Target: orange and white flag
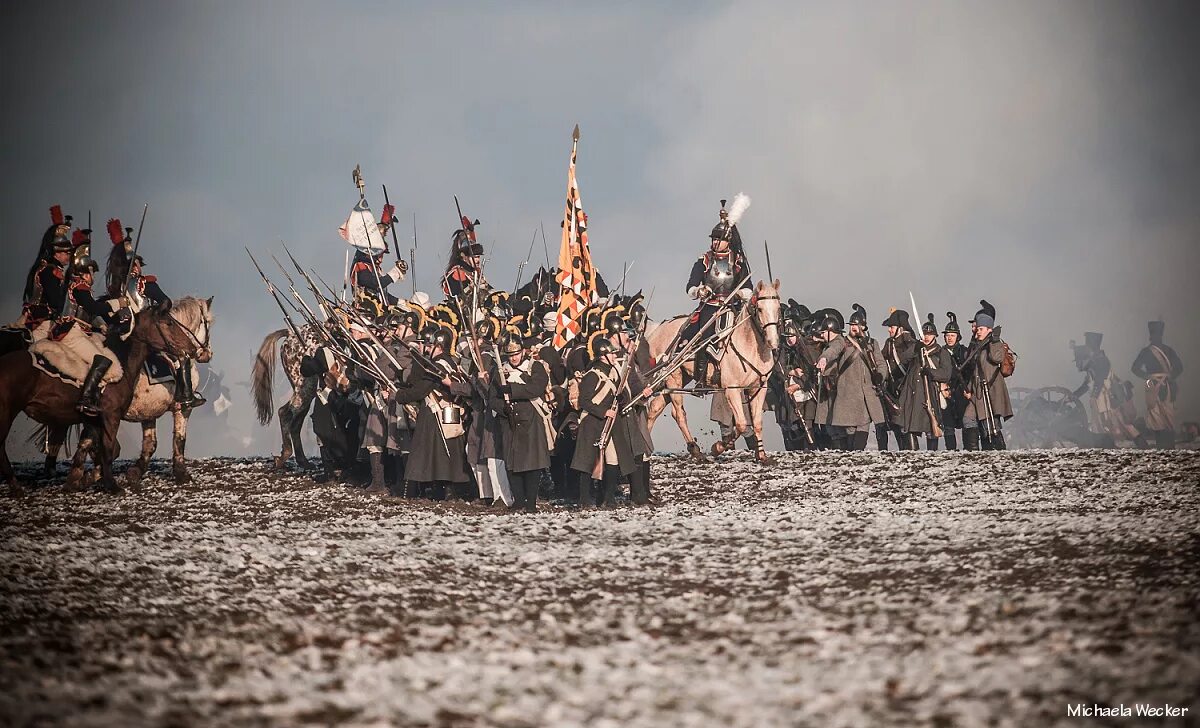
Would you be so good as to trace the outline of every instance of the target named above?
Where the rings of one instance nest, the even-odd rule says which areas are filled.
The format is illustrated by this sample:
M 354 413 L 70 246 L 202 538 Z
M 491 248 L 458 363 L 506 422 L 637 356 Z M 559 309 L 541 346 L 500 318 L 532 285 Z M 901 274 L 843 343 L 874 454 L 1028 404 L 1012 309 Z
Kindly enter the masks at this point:
M 557 277 L 561 290 L 560 300 L 557 312 L 553 345 L 557 349 L 561 349 L 581 333 L 583 313 L 592 301 L 596 285 L 596 276 L 590 254 L 587 230 L 587 216 L 583 210 L 576 178 L 576 155 L 580 129 L 576 126 L 573 135 L 573 141 L 568 174 L 568 181 L 558 264 L 559 270 Z

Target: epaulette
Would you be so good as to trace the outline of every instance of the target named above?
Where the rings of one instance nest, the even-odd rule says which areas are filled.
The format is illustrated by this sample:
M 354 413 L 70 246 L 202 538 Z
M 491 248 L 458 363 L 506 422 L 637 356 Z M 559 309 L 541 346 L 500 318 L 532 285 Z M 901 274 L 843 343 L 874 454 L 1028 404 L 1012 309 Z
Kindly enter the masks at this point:
M 52 274 L 60 280 L 65 280 L 65 275 L 63 269 L 56 266 L 51 267 Z
M 157 279 L 155 275 L 145 275 L 147 276 L 142 276 L 142 280 L 147 283 L 157 282 Z

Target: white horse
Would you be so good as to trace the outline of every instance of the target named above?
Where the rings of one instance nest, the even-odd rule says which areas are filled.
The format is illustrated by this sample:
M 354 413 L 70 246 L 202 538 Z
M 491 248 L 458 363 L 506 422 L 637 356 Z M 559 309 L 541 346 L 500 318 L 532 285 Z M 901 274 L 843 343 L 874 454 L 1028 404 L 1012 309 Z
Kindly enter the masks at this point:
M 157 447 L 156 427 L 158 418 L 171 411 L 174 418 L 172 468 L 176 483 L 185 483 L 191 480 L 186 468 L 185 451 L 189 410 L 183 410 L 175 400 L 175 379 L 160 383 L 151 383 L 144 368 L 136 382 L 133 400 L 122 419 L 126 422 L 141 423 L 143 438 L 141 454 L 128 475 L 131 482 L 135 482 L 146 472 L 149 462 Z M 211 329 L 214 319 L 211 309 L 213 298 L 201 299 L 188 296 L 172 302 L 170 315 L 183 325 L 200 346 L 201 353 L 196 360 L 203 363 L 211 360 Z M 48 478 L 54 474 L 58 454 L 65 440 L 66 429 L 49 429 L 46 433 L 46 450 L 45 472 Z M 90 440 L 84 435 L 76 450 L 69 482 L 76 482 L 81 478 L 84 458 L 89 451 Z M 198 388 L 200 384 L 197 370 L 192 368 L 193 388 Z
M 779 280 L 772 283 L 759 282 L 752 297 L 738 315 L 717 366 L 722 391 L 717 394 L 726 398 L 735 425 L 710 449 L 714 456 L 733 448 L 737 438 L 746 434 L 751 427 L 757 440 L 756 456 L 761 463 L 768 460 L 762 442 L 762 417 L 766 393 L 766 381 L 775 365 L 775 352 L 780 344 L 779 327 L 781 319 Z M 666 407 L 668 397 L 672 407 L 672 415 L 685 439 L 689 453 L 696 459 L 705 459 L 701 449 L 689 429 L 680 391 L 686 382 L 685 377 L 694 379 L 693 362 L 689 361 L 665 380 L 670 393 L 653 399 L 647 409 L 650 428 Z M 680 316 L 663 322 L 647 336 L 651 354 L 655 361 L 661 361 L 687 321 L 688 316 Z M 749 402 L 750 418 L 748 422 L 745 410 L 745 402 Z

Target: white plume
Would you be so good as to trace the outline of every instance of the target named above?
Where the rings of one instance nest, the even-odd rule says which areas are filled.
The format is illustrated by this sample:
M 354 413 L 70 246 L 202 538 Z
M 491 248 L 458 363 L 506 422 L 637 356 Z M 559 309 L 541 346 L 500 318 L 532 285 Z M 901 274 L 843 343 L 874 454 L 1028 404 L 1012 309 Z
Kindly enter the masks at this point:
M 733 224 L 737 224 L 745 212 L 749 207 L 751 203 L 751 198 L 740 191 L 734 197 L 728 211 L 728 223 Z

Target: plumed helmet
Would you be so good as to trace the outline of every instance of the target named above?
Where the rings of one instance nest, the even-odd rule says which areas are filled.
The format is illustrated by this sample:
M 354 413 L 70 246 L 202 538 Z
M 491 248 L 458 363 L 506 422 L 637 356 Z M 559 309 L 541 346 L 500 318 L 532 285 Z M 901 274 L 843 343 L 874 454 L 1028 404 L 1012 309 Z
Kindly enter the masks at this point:
M 613 335 L 620 333 L 626 329 L 626 320 L 623 315 L 624 307 L 619 305 L 610 308 L 605 311 L 603 315 L 603 329 L 606 334 Z
M 61 252 L 72 252 L 74 247 L 69 239 L 64 235 L 58 234 L 60 235 L 55 235 L 50 244 L 50 252 L 54 253 Z
M 90 244 L 85 243 L 76 246 L 72 252 L 72 258 L 70 264 L 73 273 L 81 273 L 85 270 L 98 271 L 99 265 L 90 257 Z
M 848 324 L 849 323 L 853 325 L 866 326 L 866 312 L 864 307 L 857 303 L 852 304 L 853 312 L 849 318 Z
M 524 344 L 519 332 L 510 332 L 504 336 L 500 348 L 501 355 L 506 356 L 512 356 L 521 353 L 525 350 Z
M 938 332 L 935 321 L 935 317 L 932 313 L 928 313 L 925 323 L 923 321 L 921 328 L 922 334 L 932 334 L 936 335 Z
M 453 351 L 457 340 L 457 334 L 451 327 L 445 324 L 436 322 L 432 322 L 426 326 L 423 338 L 426 343 L 439 347 L 448 352 Z
M 431 309 L 428 314 L 427 318 L 433 322 L 446 324 L 452 328 L 457 329 L 459 322 L 458 313 L 445 303 L 441 303 Z
M 603 328 L 602 310 L 599 306 L 591 306 L 584 313 L 584 330 L 589 333 L 599 332 Z
M 486 341 L 496 341 L 502 329 L 502 325 L 499 319 L 493 316 L 488 316 L 475 323 L 474 330 L 475 336 Z
M 596 331 L 589 336 L 587 348 L 589 356 L 593 362 L 603 356 L 614 352 L 614 347 L 603 331 Z
M 1094 351 L 1100 351 L 1103 334 L 1096 332 L 1085 332 L 1085 346 Z
M 985 314 L 991 318 L 993 322 L 996 318 L 996 310 L 994 306 L 984 299 L 980 299 L 980 308 L 969 322 L 974 323 L 981 314 Z
M 1161 320 L 1156 320 L 1148 322 L 1148 332 L 1150 337 L 1154 339 L 1160 339 L 1163 337 L 1165 330 L 1165 322 Z
M 947 312 L 946 315 L 948 320 L 943 330 L 943 333 L 950 333 L 961 334 L 956 315 L 954 312 Z
M 409 328 L 416 332 L 420 332 L 425 327 L 426 321 L 426 314 L 425 309 L 418 304 L 411 301 L 401 303 L 400 308 Z
M 724 219 L 723 219 L 712 228 L 710 235 L 710 240 L 720 240 L 732 242 L 732 236 L 733 226 Z
M 790 318 L 785 318 L 781 325 L 781 330 L 785 338 L 798 338 L 800 334 L 799 329 L 795 321 Z
M 370 294 L 364 289 L 360 289 L 354 300 L 354 309 L 358 311 L 368 318 L 373 320 L 382 318 L 384 314 L 383 308 L 379 300 Z

